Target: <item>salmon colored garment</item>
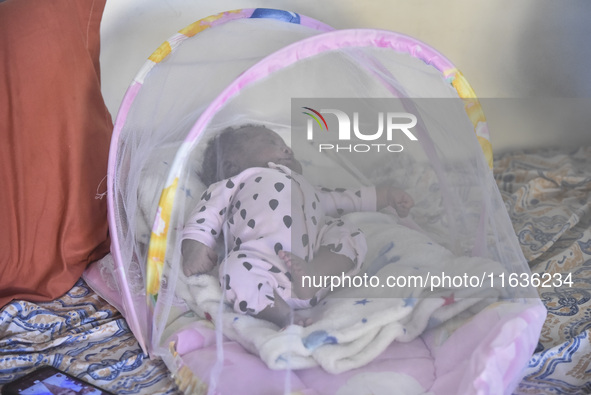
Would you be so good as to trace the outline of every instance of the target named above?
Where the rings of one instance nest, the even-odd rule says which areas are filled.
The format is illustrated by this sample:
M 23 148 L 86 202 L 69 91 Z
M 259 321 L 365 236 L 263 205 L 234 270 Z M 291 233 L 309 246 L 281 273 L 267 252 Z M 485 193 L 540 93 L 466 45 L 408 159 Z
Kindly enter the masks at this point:
M 108 149 L 113 124 L 100 92 L 99 60 L 100 23 L 106 0 L 8 0 L 0 4 L 0 307 L 13 299 L 48 300 L 61 296 L 70 289 L 90 262 L 100 258 L 109 251 L 106 199 L 95 199 L 97 193 L 105 192 Z

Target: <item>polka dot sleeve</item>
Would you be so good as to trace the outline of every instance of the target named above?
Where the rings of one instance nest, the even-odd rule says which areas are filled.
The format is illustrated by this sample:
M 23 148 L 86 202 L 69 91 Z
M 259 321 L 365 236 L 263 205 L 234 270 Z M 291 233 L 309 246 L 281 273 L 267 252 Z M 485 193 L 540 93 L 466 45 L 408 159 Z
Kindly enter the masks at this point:
M 318 195 L 327 215 L 334 217 L 353 212 L 366 211 L 376 211 L 376 189 L 373 187 L 361 187 L 358 189 L 335 188 L 337 189 L 320 188 Z
M 228 202 L 231 201 L 237 187 L 234 182 L 234 178 L 230 178 L 211 185 L 202 195 L 200 201 L 191 214 L 184 227 L 182 239 L 190 239 L 198 241 L 212 248 L 215 248 L 216 241 L 222 230 L 223 225 L 226 219 L 226 215 L 228 208 Z

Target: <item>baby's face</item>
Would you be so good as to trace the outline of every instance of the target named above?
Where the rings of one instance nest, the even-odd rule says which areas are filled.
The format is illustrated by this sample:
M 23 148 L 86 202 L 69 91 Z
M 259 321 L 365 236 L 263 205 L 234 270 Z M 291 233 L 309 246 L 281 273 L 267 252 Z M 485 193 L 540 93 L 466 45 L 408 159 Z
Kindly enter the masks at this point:
M 267 167 L 269 162 L 285 166 L 298 173 L 302 173 L 302 168 L 301 164 L 294 156 L 293 152 L 279 135 L 273 131 L 262 127 L 253 127 L 240 132 L 244 138 L 241 147 L 242 156 L 236 160 L 242 170 L 253 167 Z

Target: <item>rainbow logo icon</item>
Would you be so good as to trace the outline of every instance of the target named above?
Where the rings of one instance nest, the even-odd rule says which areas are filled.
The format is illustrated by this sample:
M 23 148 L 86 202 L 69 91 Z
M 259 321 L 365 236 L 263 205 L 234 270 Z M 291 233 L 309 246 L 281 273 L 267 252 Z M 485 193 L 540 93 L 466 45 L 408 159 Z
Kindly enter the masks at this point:
M 317 111 L 309 107 L 301 107 L 304 109 L 309 111 L 311 112 L 302 112 L 302 113 L 307 115 L 314 119 L 317 122 L 321 129 L 325 128 L 328 132 L 328 126 L 326 121 L 322 115 Z M 319 121 L 322 120 L 322 123 Z M 324 127 L 323 126 L 324 123 Z

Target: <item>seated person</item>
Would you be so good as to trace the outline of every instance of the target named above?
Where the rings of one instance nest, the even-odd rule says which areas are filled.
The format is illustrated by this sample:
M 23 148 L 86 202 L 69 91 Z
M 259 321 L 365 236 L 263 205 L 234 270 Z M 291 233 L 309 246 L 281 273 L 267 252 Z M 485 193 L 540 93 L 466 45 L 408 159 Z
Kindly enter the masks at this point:
M 292 323 L 292 310 L 306 308 L 315 304 L 323 294 L 320 289 L 303 285 L 302 276 L 353 275 L 359 271 L 367 250 L 365 237 L 358 228 L 337 217 L 343 214 L 358 211 L 373 211 L 392 206 L 401 217 L 406 217 L 414 203 L 412 198 L 405 192 L 392 186 L 364 187 L 357 189 L 339 189 L 315 188 L 303 177 L 301 164 L 279 135 L 266 127 L 254 124 L 225 130 L 209 142 L 205 152 L 201 178 L 208 187 L 185 225 L 182 238 L 183 271 L 186 276 L 208 273 L 217 263 L 216 240 L 223 232 L 228 253 L 220 265 L 219 277 L 227 299 L 238 312 L 265 319 L 283 327 Z

